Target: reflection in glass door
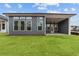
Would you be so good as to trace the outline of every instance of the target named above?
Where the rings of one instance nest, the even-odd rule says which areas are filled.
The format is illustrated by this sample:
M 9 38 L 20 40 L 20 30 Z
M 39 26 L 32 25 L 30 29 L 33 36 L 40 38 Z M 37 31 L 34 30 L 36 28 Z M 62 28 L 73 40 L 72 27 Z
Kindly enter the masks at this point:
M 54 24 L 51 24 L 51 33 L 54 33 Z
M 46 33 L 54 33 L 54 24 L 46 24 Z

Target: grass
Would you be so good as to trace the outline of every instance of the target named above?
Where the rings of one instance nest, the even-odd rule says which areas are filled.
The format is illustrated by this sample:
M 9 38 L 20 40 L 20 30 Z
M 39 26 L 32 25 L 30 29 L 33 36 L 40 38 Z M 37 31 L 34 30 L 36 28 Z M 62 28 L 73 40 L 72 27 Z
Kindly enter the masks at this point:
M 71 35 L 72 36 L 66 35 L 57 35 L 43 36 L 8 36 L 4 34 L 0 34 L 0 56 L 79 56 L 79 36 Z

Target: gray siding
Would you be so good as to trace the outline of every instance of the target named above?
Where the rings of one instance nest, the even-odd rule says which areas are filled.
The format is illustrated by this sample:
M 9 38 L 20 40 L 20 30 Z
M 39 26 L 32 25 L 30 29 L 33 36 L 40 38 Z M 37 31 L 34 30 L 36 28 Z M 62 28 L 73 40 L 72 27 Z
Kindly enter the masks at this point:
M 13 17 L 9 17 L 9 34 L 44 34 L 44 30 L 46 29 L 44 28 L 45 24 L 43 24 L 43 30 L 42 31 L 37 31 L 37 20 L 36 17 L 33 17 L 33 19 L 32 19 L 32 31 L 13 31 Z M 46 23 L 44 22 L 44 23 Z M 44 21 L 44 20 L 43 20 Z
M 69 19 L 66 19 L 58 23 L 58 32 L 61 33 L 68 34 L 69 25 L 68 22 Z
M 13 31 L 13 17 L 9 17 L 9 34 L 46 34 L 46 18 L 44 16 L 43 25 L 43 30 L 41 31 L 37 31 L 37 21 L 36 17 L 33 17 L 32 22 L 32 31 Z M 58 23 L 58 29 L 59 31 L 57 32 L 61 33 L 68 34 L 69 24 L 68 25 L 69 21 L 68 20 L 70 19 L 66 19 Z
M 9 33 L 13 32 L 13 17 L 9 17 Z

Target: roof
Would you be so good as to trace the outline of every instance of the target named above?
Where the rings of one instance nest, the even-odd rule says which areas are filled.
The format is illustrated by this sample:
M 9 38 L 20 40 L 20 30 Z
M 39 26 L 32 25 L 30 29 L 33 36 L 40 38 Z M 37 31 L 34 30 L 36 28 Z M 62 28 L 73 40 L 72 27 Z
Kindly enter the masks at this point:
M 73 14 L 63 13 L 2 13 L 5 14 L 48 14 L 52 15 L 53 14 L 57 14 L 68 15 L 75 15 L 77 14 Z
M 72 14 L 60 13 L 3 13 L 4 15 L 9 16 L 45 16 L 51 18 L 68 18 L 77 14 Z
M 5 20 L 7 20 L 7 17 L 3 15 L 0 15 L 0 19 Z

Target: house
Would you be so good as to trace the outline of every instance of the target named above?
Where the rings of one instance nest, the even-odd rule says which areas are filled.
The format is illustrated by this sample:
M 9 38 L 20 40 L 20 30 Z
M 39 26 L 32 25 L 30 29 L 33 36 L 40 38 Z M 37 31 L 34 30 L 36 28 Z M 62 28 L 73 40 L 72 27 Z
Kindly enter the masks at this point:
M 77 26 L 73 25 L 72 27 L 71 25 L 71 34 L 74 34 L 79 35 L 79 26 Z
M 6 31 L 7 29 L 6 26 L 7 28 L 6 24 L 8 20 L 6 16 L 0 15 L 0 32 L 8 32 Z
M 71 25 L 71 31 L 79 31 L 79 26 L 77 26 L 73 25 L 72 27 Z
M 70 29 L 70 25 L 69 21 L 70 17 L 74 16 L 75 15 L 77 14 L 66 14 L 52 13 L 2 13 L 6 16 L 4 17 L 0 20 L 0 28 L 2 32 L 4 29 L 4 32 L 8 32 L 8 33 L 13 35 L 14 33 L 14 35 L 17 34 L 37 34 L 35 35 L 39 34 L 44 35 L 50 33 L 48 34 L 60 33 L 67 34 L 71 34 Z

